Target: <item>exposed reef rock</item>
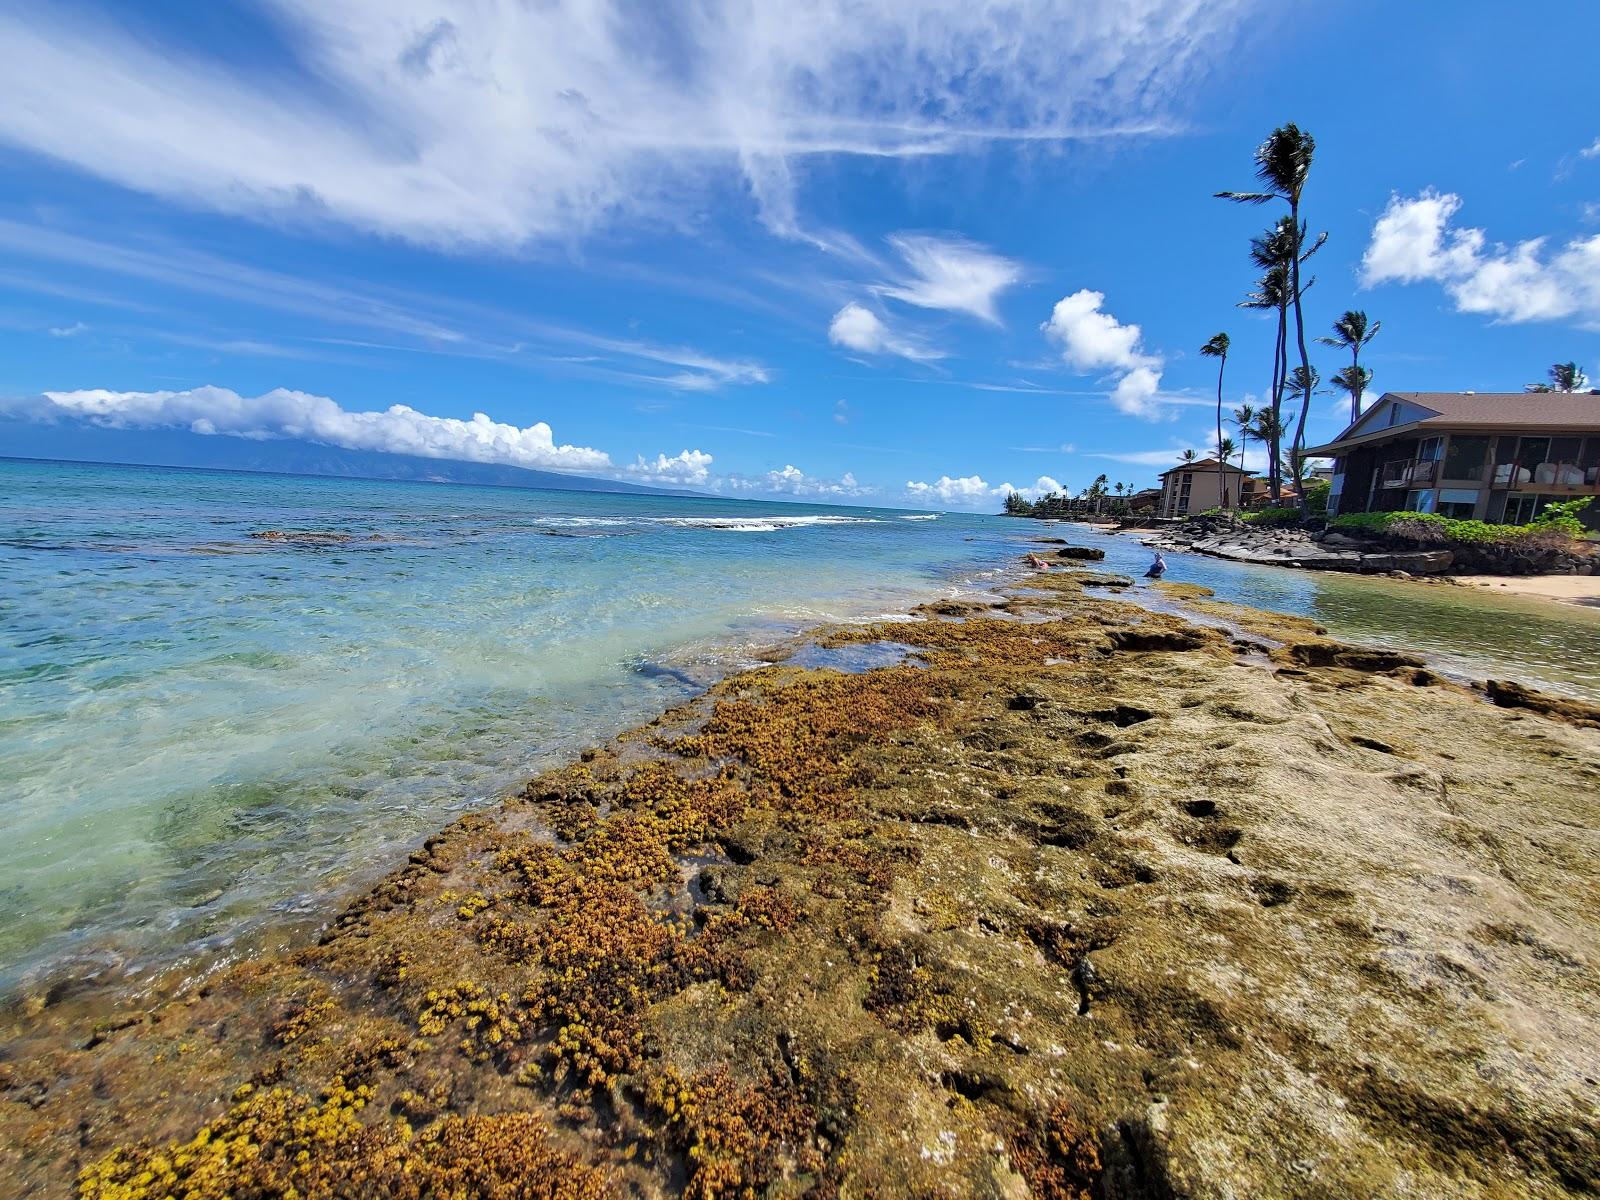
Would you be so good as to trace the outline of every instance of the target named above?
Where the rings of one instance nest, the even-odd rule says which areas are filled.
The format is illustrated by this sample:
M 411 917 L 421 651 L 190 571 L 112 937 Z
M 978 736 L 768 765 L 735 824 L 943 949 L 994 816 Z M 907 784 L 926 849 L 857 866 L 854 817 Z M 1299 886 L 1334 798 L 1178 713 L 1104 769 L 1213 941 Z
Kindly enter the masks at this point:
M 1066 545 L 1055 551 L 1058 557 L 1077 560 L 1097 561 L 1105 559 L 1105 551 L 1098 548 Z
M 1553 704 L 1508 711 L 1459 686 L 1419 686 L 1413 659 L 1326 641 L 1311 626 L 1257 614 L 1276 646 L 1270 664 L 1226 632 L 1086 594 L 1077 573 L 1046 572 L 996 609 L 929 606 L 925 621 L 823 631 L 824 648 L 910 643 L 920 663 L 848 673 L 780 665 L 749 672 L 438 834 L 329 924 L 320 941 L 136 996 L 46 995 L 12 1012 L 0 1069 L 0 1194 L 112 1198 L 363 1195 L 493 1197 L 1551 1197 L 1593 1193 L 1600 1156 L 1600 734 Z

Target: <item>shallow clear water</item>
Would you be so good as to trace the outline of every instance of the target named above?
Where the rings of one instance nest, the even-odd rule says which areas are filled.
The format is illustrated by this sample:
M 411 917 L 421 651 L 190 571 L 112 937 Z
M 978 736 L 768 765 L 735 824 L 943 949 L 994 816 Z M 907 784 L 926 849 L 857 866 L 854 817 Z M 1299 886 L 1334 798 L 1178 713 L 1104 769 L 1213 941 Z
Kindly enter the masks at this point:
M 1028 537 L 1055 532 L 1108 549 L 1107 568 L 1138 575 L 1149 556 L 1133 539 L 999 518 L 725 501 L 0 461 L 0 991 L 50 964 L 82 975 L 135 969 L 187 950 L 214 956 L 252 930 L 326 910 L 329 893 L 382 873 L 453 814 L 482 804 L 539 770 L 650 716 L 748 659 L 751 652 L 816 622 L 900 611 L 920 598 L 987 587 L 1009 576 Z M 1340 636 L 1424 648 L 1466 675 L 1493 674 L 1600 696 L 1600 616 L 1410 586 L 1172 556 L 1171 576 L 1210 585 L 1222 598 L 1316 616 Z M 248 535 L 267 530 L 338 532 L 352 540 L 333 544 L 264 541 Z
M 1167 579 L 1212 587 L 1219 599 L 1314 618 L 1340 640 L 1420 652 L 1445 673 L 1469 679 L 1511 679 L 1565 694 L 1600 699 L 1600 609 L 1558 604 L 1536 598 L 1497 595 L 1488 590 L 1423 584 L 1380 577 L 1254 566 L 1206 556 L 1166 551 Z M 1131 534 L 1101 534 L 1081 526 L 1062 524 L 1052 528 L 1073 542 L 1107 550 L 1101 568 L 1141 578 L 1153 555 Z

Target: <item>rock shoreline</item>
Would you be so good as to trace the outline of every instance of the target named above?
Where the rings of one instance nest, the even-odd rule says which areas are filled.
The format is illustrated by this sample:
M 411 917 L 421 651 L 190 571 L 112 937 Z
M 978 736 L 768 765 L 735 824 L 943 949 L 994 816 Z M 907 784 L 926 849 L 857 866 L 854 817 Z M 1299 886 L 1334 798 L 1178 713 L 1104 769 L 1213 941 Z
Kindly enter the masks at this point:
M 96 1198 L 302 1194 L 597 1196 L 1550 1197 L 1592 1193 L 1600 1150 L 1600 832 L 1600 708 L 1496 683 L 1492 698 L 1441 680 L 1411 656 L 1332 643 L 1309 622 L 1207 602 L 1248 637 L 1103 597 L 1085 572 L 1035 575 L 996 605 L 929 606 L 922 621 L 820 631 L 824 648 L 910 644 L 913 660 L 855 674 L 778 665 L 742 675 L 436 835 L 309 945 L 259 957 L 164 999 L 128 1000 L 113 1011 L 62 995 L 9 1015 L 0 1064 L 0 1194 Z
M 1421 549 L 1407 549 L 1346 535 L 1337 530 L 1294 527 L 1258 527 L 1229 519 L 1196 518 L 1188 523 L 1141 538 L 1151 548 L 1198 553 L 1251 564 L 1368 574 L 1401 572 L 1412 575 L 1437 576 L 1460 572 L 1519 574 L 1591 574 L 1596 569 L 1592 558 L 1546 551 L 1530 555 L 1468 547 Z

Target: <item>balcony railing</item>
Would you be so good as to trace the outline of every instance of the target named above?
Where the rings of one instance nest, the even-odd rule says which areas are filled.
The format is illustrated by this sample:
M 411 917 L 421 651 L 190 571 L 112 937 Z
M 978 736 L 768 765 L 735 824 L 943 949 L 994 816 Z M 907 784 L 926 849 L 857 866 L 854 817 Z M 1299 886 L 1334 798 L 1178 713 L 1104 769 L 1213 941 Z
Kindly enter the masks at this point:
M 1507 463 L 1494 466 L 1492 485 L 1498 488 L 1532 488 L 1586 492 L 1600 492 L 1600 467 L 1572 462 L 1542 462 L 1531 467 Z
M 1384 488 L 1421 487 L 1430 486 L 1437 479 L 1438 463 L 1432 460 L 1392 460 L 1384 464 L 1380 476 L 1380 486 Z

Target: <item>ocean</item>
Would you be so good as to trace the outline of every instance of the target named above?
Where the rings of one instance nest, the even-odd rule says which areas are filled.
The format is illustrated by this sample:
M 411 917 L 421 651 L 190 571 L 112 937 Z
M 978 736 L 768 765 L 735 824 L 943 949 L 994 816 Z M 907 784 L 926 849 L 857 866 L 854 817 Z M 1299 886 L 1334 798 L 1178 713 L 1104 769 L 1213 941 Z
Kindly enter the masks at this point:
M 180 953 L 213 958 L 263 922 L 320 912 L 329 892 L 389 869 L 421 838 L 545 768 L 682 700 L 767 647 L 817 622 L 892 614 L 932 595 L 958 594 L 998 582 L 1015 527 L 995 518 L 821 506 L 0 460 L 0 986 L 5 991 L 46 965 L 89 975 L 137 970 Z
M 1133 538 L 994 516 L 153 468 L 0 460 L 0 996 L 41 977 L 122 978 L 190 961 L 199 969 L 325 918 L 340 896 L 384 873 L 455 815 L 485 805 L 534 774 L 661 712 L 811 625 L 897 614 L 926 598 L 982 592 L 1015 577 L 1030 537 L 1059 534 L 1106 549 L 1105 569 L 1139 575 L 1150 556 Z M 1313 617 L 1347 639 L 1417 650 L 1460 678 L 1507 677 L 1577 695 L 1600 696 L 1600 613 L 1394 581 L 1315 574 L 1171 554 L 1169 577 L 1213 587 L 1220 598 Z

